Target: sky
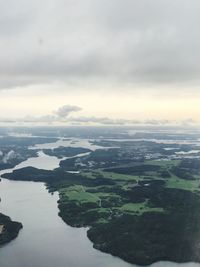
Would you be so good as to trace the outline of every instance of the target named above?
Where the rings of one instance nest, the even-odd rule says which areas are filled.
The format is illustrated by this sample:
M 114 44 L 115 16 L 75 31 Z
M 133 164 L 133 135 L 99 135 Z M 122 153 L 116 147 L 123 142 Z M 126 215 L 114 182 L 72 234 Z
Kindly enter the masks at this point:
M 0 0 L 0 124 L 9 124 L 94 125 L 158 124 L 160 125 L 174 123 L 183 124 L 200 123 L 200 33 L 199 29 L 200 21 L 199 11 L 200 7 L 200 0 L 96 0 L 9 0 L 5 1 Z

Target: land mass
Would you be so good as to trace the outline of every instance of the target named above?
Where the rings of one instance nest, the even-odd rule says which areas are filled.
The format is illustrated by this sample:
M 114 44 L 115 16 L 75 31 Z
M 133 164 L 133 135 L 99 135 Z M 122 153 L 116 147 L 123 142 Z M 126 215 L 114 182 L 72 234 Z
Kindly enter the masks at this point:
M 21 228 L 22 230 L 22 224 L 18 222 L 12 221 L 9 217 L 4 215 L 1 212 L 0 215 L 0 245 L 2 245 L 9 242 L 15 238 L 16 238 L 20 230 Z
M 185 159 L 181 160 L 161 161 L 151 160 L 140 162 L 136 162 L 114 167 L 113 164 L 105 169 L 100 168 L 96 169 L 83 169 L 80 174 L 74 174 L 68 173 L 61 168 L 51 171 L 38 169 L 29 167 L 17 170 L 10 174 L 4 174 L 3 177 L 14 180 L 41 181 L 45 182 L 50 191 L 59 191 L 60 198 L 58 202 L 59 214 L 66 223 L 72 226 L 78 227 L 89 226 L 87 234 L 89 239 L 93 242 L 95 248 L 119 257 L 128 262 L 141 265 L 146 265 L 163 260 L 178 262 L 190 262 L 188 261 L 200 262 L 200 248 L 199 244 L 200 236 L 200 161 L 196 159 Z M 94 165 L 99 164 L 97 160 Z
M 89 129 L 75 130 L 74 134 L 93 138 L 92 144 L 105 147 L 105 149 L 98 149 L 94 151 L 82 148 L 61 147 L 53 149 L 43 149 L 43 153 L 60 158 L 67 157 L 74 157 L 61 160 L 60 167 L 54 170 L 44 170 L 27 167 L 2 176 L 8 179 L 41 182 L 45 182 L 49 192 L 59 191 L 58 205 L 59 209 L 59 214 L 66 223 L 75 227 L 89 226 L 87 234 L 89 239 L 93 242 L 95 248 L 119 257 L 128 262 L 142 265 L 146 265 L 162 260 L 178 262 L 200 262 L 200 174 L 200 148 L 198 142 L 190 144 L 190 140 L 198 140 L 199 136 L 195 133 L 191 135 L 175 134 L 165 134 L 161 132 L 151 133 L 140 132 L 131 137 L 127 134 L 114 132 L 106 129 L 99 135 L 99 130 L 91 131 Z M 16 147 L 16 140 L 8 139 L 4 152 L 2 149 L 2 162 L 4 163 L 11 148 L 19 154 L 28 157 L 30 141 L 27 139 L 19 142 L 19 147 Z M 139 138 L 160 138 L 165 140 L 172 139 L 172 143 L 159 143 L 148 140 L 136 140 Z M 94 137 L 103 135 L 112 138 L 120 137 L 127 139 L 123 141 L 100 139 L 94 140 Z M 77 171 L 80 173 L 71 173 L 67 171 Z M 82 157 L 78 156 L 79 153 L 85 153 Z M 64 136 L 69 137 L 70 131 Z M 184 142 L 179 142 L 175 140 L 183 140 Z M 4 229 L 2 225 L 0 232 Z
M 0 170 L 2 170 L 12 168 L 31 157 L 35 157 L 39 156 L 37 154 L 38 150 L 36 149 L 29 149 L 30 146 L 33 146 L 37 144 L 45 143 L 49 143 L 57 141 L 59 139 L 54 138 L 34 137 L 20 137 L 4 136 L 0 138 Z
M 91 150 L 89 149 L 78 147 L 66 147 L 60 146 L 60 147 L 53 149 L 43 149 L 43 152 L 48 155 L 51 156 L 56 156 L 58 158 L 62 159 L 64 157 L 74 157 L 78 155 L 79 154 L 91 152 Z

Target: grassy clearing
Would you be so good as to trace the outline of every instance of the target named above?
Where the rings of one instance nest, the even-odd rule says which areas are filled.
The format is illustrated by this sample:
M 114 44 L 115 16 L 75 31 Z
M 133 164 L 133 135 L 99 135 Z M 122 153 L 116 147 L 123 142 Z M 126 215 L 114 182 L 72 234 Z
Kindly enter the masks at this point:
M 79 185 L 74 185 L 76 186 L 71 186 L 67 188 L 64 188 L 60 190 L 60 193 L 62 200 L 63 201 L 67 200 L 79 202 L 81 203 L 88 202 L 98 203 L 100 199 L 99 198 L 96 194 L 86 192 L 84 187 Z
M 186 180 L 176 177 L 178 176 L 172 175 L 170 179 L 167 180 L 166 186 L 169 188 L 176 188 L 186 190 L 193 191 L 200 190 L 200 179 L 192 180 Z
M 196 177 L 196 180 L 188 180 L 182 179 L 173 174 L 169 171 L 171 167 L 176 166 L 180 163 L 180 160 L 161 161 L 151 160 L 153 161 L 148 161 L 148 164 L 153 164 L 161 166 L 163 170 L 168 170 L 171 176 L 170 178 L 166 179 L 166 187 L 171 188 L 175 188 L 185 190 L 193 191 L 200 190 L 200 177 Z
M 164 212 L 164 209 L 162 208 L 152 208 L 148 206 L 148 201 L 146 201 L 142 203 L 128 203 L 124 205 L 120 208 L 121 211 L 131 213 L 136 213 L 140 215 L 146 212 Z
M 198 179 L 194 180 L 187 180 L 179 178 L 173 174 L 169 171 L 172 166 L 177 166 L 180 162 L 180 160 L 176 160 L 164 161 L 150 160 L 152 161 L 147 161 L 146 163 L 154 165 L 158 165 L 162 167 L 162 170 L 166 170 L 170 172 L 171 176 L 170 178 L 163 178 L 156 172 L 151 172 L 147 173 L 146 177 L 148 177 L 148 179 L 164 179 L 166 182 L 166 187 L 171 188 L 175 188 L 184 190 L 195 191 L 197 190 L 200 191 L 200 177 L 195 177 Z M 120 174 L 111 172 L 107 172 L 100 170 L 95 170 L 95 171 L 84 173 L 83 174 L 89 178 L 94 179 L 99 175 L 100 175 L 105 178 L 112 179 L 119 183 L 122 182 L 121 186 L 125 189 L 129 189 L 129 185 L 126 183 L 132 181 L 130 182 L 136 183 L 144 178 L 143 176 L 137 176 Z

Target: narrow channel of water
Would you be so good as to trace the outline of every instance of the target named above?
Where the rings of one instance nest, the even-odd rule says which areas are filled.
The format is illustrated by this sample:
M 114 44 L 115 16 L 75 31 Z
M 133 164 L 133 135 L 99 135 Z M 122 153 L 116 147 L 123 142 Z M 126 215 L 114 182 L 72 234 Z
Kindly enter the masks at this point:
M 43 183 L 39 183 L 18 181 L 10 181 L 3 178 L 0 184 L 0 193 L 1 199 L 0 208 L 1 212 L 9 216 L 15 220 L 22 222 L 23 228 L 15 240 L 0 248 L 0 267 L 89 267 L 128 267 L 133 266 L 115 257 L 100 252 L 94 249 L 86 234 L 87 228 L 74 228 L 66 225 L 58 215 L 58 209 L 57 204 L 58 196 L 57 192 L 53 195 L 49 194 Z M 60 159 L 46 155 L 40 150 L 37 158 L 30 158 L 16 166 L 12 169 L 0 171 L 0 175 L 25 167 L 30 166 L 38 168 L 51 170 L 59 166 Z

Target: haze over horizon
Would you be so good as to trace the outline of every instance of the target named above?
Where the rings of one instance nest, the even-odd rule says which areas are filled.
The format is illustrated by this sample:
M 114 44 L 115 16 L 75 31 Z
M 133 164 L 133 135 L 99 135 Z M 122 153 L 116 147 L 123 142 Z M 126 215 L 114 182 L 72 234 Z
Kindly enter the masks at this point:
M 184 125 L 200 123 L 200 79 L 199 75 L 200 67 L 200 55 L 198 50 L 200 41 L 200 35 L 198 27 L 200 20 L 199 14 L 200 4 L 199 0 L 168 0 L 164 1 L 156 0 L 107 0 L 47 0 L 42 1 L 9 0 L 0 2 L 0 58 L 1 62 L 0 71 L 0 125 L 16 124 L 73 125 L 110 125 L 149 124 L 156 125 L 177 124 Z

